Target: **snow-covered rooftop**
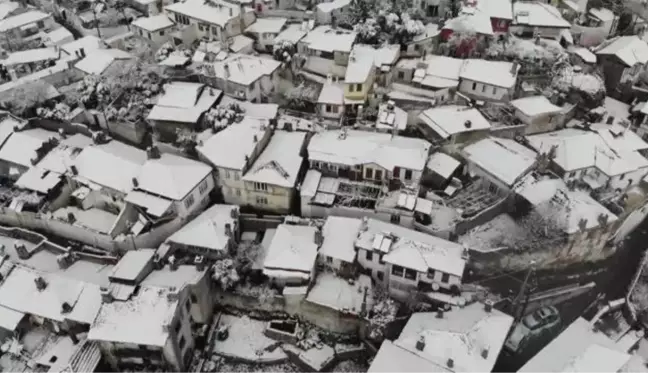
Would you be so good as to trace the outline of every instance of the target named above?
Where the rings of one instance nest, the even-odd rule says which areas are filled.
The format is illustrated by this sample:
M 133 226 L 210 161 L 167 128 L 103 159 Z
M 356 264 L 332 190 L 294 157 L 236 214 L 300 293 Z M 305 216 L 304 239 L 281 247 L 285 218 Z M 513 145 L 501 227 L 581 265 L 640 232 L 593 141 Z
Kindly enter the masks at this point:
M 426 372 L 447 371 L 443 369 L 440 369 L 437 365 L 413 352 L 403 348 L 397 345 L 393 342 L 385 339 L 382 343 L 368 370 L 368 373 L 408 372 L 407 373 Z
M 342 84 L 338 83 L 330 82 L 326 82 L 323 86 L 318 99 L 317 103 L 329 104 L 340 105 L 344 104 L 344 89 Z
M 64 27 L 60 27 L 48 33 L 47 32 L 47 37 L 50 42 L 56 45 L 59 43 L 65 42 L 67 40 L 74 40 L 74 37 L 72 33 Z
M 264 273 L 270 277 L 297 276 L 308 279 L 315 264 L 315 260 L 317 255 L 318 246 L 315 242 L 315 236 L 317 231 L 317 227 L 308 226 L 280 224 L 278 227 L 268 249 L 268 253 L 264 262 Z
M 522 98 L 515 100 L 511 101 L 511 105 L 527 116 L 534 117 L 538 115 L 553 114 L 558 113 L 563 109 L 553 104 L 544 96 L 538 95 L 540 96 L 534 96 Z
M 548 152 L 552 146 L 556 145 L 556 157 L 552 160 L 566 172 L 595 167 L 608 176 L 623 174 L 648 166 L 648 160 L 635 150 L 645 149 L 645 143 L 629 130 L 625 133 L 622 127 L 616 129 L 615 133 L 622 133 L 616 137 L 609 131 L 616 128 L 603 129 L 596 132 L 586 131 L 573 128 L 569 128 L 553 132 L 528 136 L 529 143 L 539 152 Z
M 491 125 L 477 109 L 468 107 L 453 105 L 448 105 L 429 109 L 421 113 L 418 118 L 442 138 L 446 139 L 454 135 L 459 133 L 489 129 Z
M 351 53 L 353 54 L 350 57 L 345 76 L 344 81 L 349 84 L 354 84 L 358 83 L 361 84 L 366 82 L 372 72 L 374 68 L 374 63 L 373 59 L 369 56 Z
M 55 274 L 43 273 L 21 266 L 15 266 L 0 285 L 0 305 L 16 311 L 60 322 L 70 316 L 62 311 L 62 304 L 66 303 L 75 310 L 85 286 L 93 285 Z M 40 276 L 47 284 L 43 290 L 39 290 L 35 282 Z M 93 319 L 89 319 L 84 321 L 88 323 Z M 82 313 L 82 309 L 76 312 Z
M 334 0 L 332 1 L 320 3 L 317 6 L 317 10 L 325 13 L 329 13 L 335 10 L 340 9 L 344 7 L 349 5 L 351 2 L 351 0 Z
M 406 111 L 396 106 L 392 106 L 390 109 L 390 104 L 386 103 L 379 104 L 378 115 L 376 121 L 376 128 L 381 129 L 393 130 L 402 131 L 406 129 L 407 125 L 408 115 Z
M 20 7 L 20 5 L 18 2 L 8 1 L 4 1 L 0 3 L 0 20 L 1 20 L 7 17 L 10 13 L 14 11 Z
M 591 64 L 595 64 L 597 60 L 595 54 L 588 49 L 583 47 L 576 47 L 572 49 L 572 52 L 577 55 L 585 62 Z
M 332 52 L 336 51 L 343 52 L 351 52 L 354 43 L 357 35 L 355 32 L 341 29 L 334 29 L 330 26 L 326 25 L 322 25 L 317 27 L 309 32 L 301 41 L 303 43 L 310 49 L 328 52 Z
M 394 345 L 434 364 L 435 368 L 431 371 L 443 372 L 447 371 L 466 372 L 475 371 L 488 372 L 492 371 L 513 322 L 513 318 L 493 308 L 488 312 L 482 303 L 474 303 L 461 308 L 456 308 L 443 314 L 442 318 L 437 317 L 437 313 L 413 313 Z M 423 351 L 416 349 L 417 341 L 424 341 Z M 449 367 L 448 362 L 451 358 L 453 366 Z
M 268 18 L 257 18 L 255 22 L 247 28 L 246 27 L 245 32 L 261 34 L 266 33 L 279 33 L 283 28 L 287 22 L 287 18 L 275 17 L 270 17 Z
M 146 119 L 151 120 L 165 121 L 185 123 L 196 123 L 204 113 L 213 106 L 221 95 L 222 91 L 205 85 L 200 83 L 178 82 L 172 82 L 164 86 L 164 94 L 158 98 L 157 104 L 153 108 Z
M 110 188 L 122 192 L 127 193 L 134 187 L 132 179 L 138 176 L 142 167 L 147 159 L 146 153 L 139 149 L 113 140 L 106 144 L 96 145 L 92 145 L 84 148 L 77 156 L 74 161 L 74 165 L 78 172 L 76 179 L 82 182 L 95 184 Z
M 156 249 L 140 249 L 136 250 L 128 250 L 114 267 L 112 272 L 109 278 L 123 281 L 134 282 L 140 279 L 146 269 L 152 269 L 152 262 Z
M 137 177 L 138 184 L 136 189 L 177 201 L 181 201 L 211 174 L 212 169 L 207 164 L 179 156 L 167 153 L 162 153 L 160 158 L 150 159 L 146 161 Z
M 609 372 L 646 372 L 646 367 L 645 363 L 641 357 L 636 355 L 632 355 L 626 352 L 596 344 L 590 344 L 582 354 L 574 358 L 563 368 L 562 372 L 568 372 L 581 373 L 602 371 Z M 638 359 L 638 365 L 633 365 L 630 369 L 631 360 Z
M 631 67 L 638 63 L 641 64 L 648 62 L 648 44 L 637 36 L 635 34 L 630 36 L 620 36 L 612 39 L 605 42 L 595 50 L 597 55 L 614 55 L 622 62 L 628 66 Z
M 451 156 L 441 152 L 436 152 L 430 156 L 426 166 L 428 169 L 443 177 L 447 179 L 451 176 L 460 165 L 461 163 L 457 160 Z
M 464 249 L 461 245 L 441 238 L 406 228 L 398 225 L 387 223 L 374 219 L 368 219 L 355 244 L 359 248 L 370 251 L 379 250 L 385 254 L 383 261 L 398 265 L 421 272 L 425 272 L 430 268 L 461 277 L 465 268 L 466 260 L 463 254 Z M 389 238 L 393 235 L 396 239 Z M 380 245 L 378 249 L 374 247 Z
M 168 294 L 175 292 L 165 288 L 142 286 L 137 294 L 127 301 L 116 301 L 102 304 L 100 311 L 90 328 L 87 338 L 91 340 L 127 343 L 164 347 L 169 336 L 168 328 L 171 323 L 178 304 L 177 296 L 174 300 L 169 300 Z
M 12 16 L 6 18 L 0 21 L 0 32 L 5 32 L 23 26 L 41 21 L 51 16 L 51 15 L 38 10 L 31 10 L 29 11 Z
M 511 186 L 522 176 L 531 169 L 535 162 L 536 158 L 536 153 L 513 140 L 502 138 L 487 138 L 467 146 L 463 149 L 463 153 L 468 161 L 476 165 L 507 185 Z
M 589 14 L 603 22 L 609 22 L 613 21 L 615 16 L 614 14 L 615 13 L 610 10 L 606 8 L 592 8 L 589 10 Z
M 87 54 L 93 50 L 100 49 L 102 45 L 102 41 L 97 37 L 93 35 L 89 35 L 60 46 L 64 51 L 71 55 L 75 55 L 76 51 L 79 51 L 82 47 L 85 53 Z
M 431 144 L 425 140 L 398 136 L 393 136 L 389 134 L 352 130 L 321 131 L 312 137 L 308 146 L 308 152 L 310 160 L 346 165 L 357 165 L 375 163 L 389 170 L 399 167 L 419 171 L 424 169 Z
M 3 306 L 0 306 L 0 328 L 9 331 L 15 331 L 18 325 L 26 315 L 22 312 L 13 310 Z
M 111 64 L 117 60 L 125 60 L 133 58 L 133 56 L 127 52 L 117 49 L 97 49 L 90 52 L 86 52 L 86 57 L 80 60 L 76 63 L 75 67 L 84 73 L 98 75 L 103 73 Z
M 217 204 L 203 212 L 169 237 L 167 241 L 181 245 L 197 247 L 219 251 L 226 251 L 231 238 L 226 233 L 226 224 L 229 224 L 233 233 L 238 220 L 238 207 L 233 205 L 223 205 Z
M 513 12 L 514 16 L 513 23 L 515 25 L 520 25 L 538 27 L 571 28 L 571 24 L 563 18 L 559 10 L 555 7 L 549 4 L 538 2 L 517 1 L 513 3 Z
M 58 185 L 62 180 L 63 175 L 43 169 L 37 166 L 33 166 L 20 176 L 20 178 L 14 183 L 17 187 L 46 194 Z
M 272 74 L 281 66 L 281 62 L 271 59 L 249 55 L 234 54 L 224 60 L 216 62 L 212 64 L 212 69 L 207 68 L 208 74 L 212 74 L 218 78 L 242 85 L 246 87 L 255 82 L 264 76 L 268 76 Z
M 17 132 L 13 132 L 5 141 L 0 148 L 0 159 L 10 163 L 26 167 L 32 167 L 32 159 L 36 159 L 38 149 L 51 139 L 59 139 L 59 134 L 39 128 L 34 128 Z
M 202 144 L 196 147 L 197 152 L 212 164 L 217 167 L 221 167 L 236 170 L 241 170 L 245 167 L 246 161 L 246 157 L 251 157 L 265 133 L 266 129 L 266 121 L 245 117 L 242 122 L 234 123 L 223 130 L 213 135 Z
M 374 64 L 377 68 L 381 68 L 383 66 L 392 66 L 398 61 L 400 54 L 400 46 L 395 44 L 390 44 L 378 46 L 363 44 L 354 44 L 351 54 L 360 57 L 364 57 L 372 59 Z
M 291 43 L 295 45 L 307 34 L 307 32 L 302 24 L 290 24 L 274 38 L 276 44 L 277 42 L 285 41 Z
M 303 162 L 303 157 L 299 154 L 302 148 L 307 134 L 303 132 L 292 132 L 276 131 L 271 138 L 268 144 L 261 154 L 243 177 L 243 181 L 264 183 L 288 188 L 292 188 L 295 186 L 300 169 Z
M 362 222 L 360 219 L 335 216 L 328 216 L 322 229 L 323 237 L 323 242 L 319 251 L 319 255 L 329 257 L 353 264 L 356 254 L 354 243 L 359 233 Z
M 6 66 L 10 66 L 14 65 L 38 62 L 50 60 L 54 60 L 59 58 L 59 52 L 54 48 L 39 48 L 35 49 L 31 49 L 12 53 L 5 59 L 1 63 Z
M 511 20 L 513 19 L 512 2 L 509 0 L 479 0 L 476 5 L 477 9 L 478 9 L 492 18 Z
M 459 81 L 460 75 L 461 72 L 465 63 L 465 60 L 444 56 L 430 55 L 423 62 L 427 67 L 416 70 L 413 81 L 429 87 L 436 88 L 456 87 Z
M 518 372 L 555 372 L 566 371 L 572 363 L 576 362 L 591 346 L 596 345 L 621 352 L 627 351 L 620 351 L 613 341 L 602 332 L 597 332 L 588 321 L 582 318 L 578 318 L 546 346 L 526 363 Z M 604 360 L 609 354 L 601 353 L 594 371 L 604 371 L 601 364 L 607 364 Z
M 279 105 L 272 103 L 255 103 L 248 101 L 243 101 L 233 98 L 229 96 L 223 96 L 218 106 L 223 106 L 231 104 L 235 104 L 245 111 L 244 112 L 245 117 L 255 119 L 274 119 L 278 116 Z
M 186 0 L 182 2 L 177 2 L 170 5 L 166 6 L 166 10 L 174 13 L 178 13 L 197 20 L 211 24 L 217 25 L 221 27 L 225 27 L 227 23 L 240 15 L 239 7 L 233 4 L 228 4 L 223 1 L 212 1 L 208 2 L 201 0 Z
M 354 315 L 360 315 L 363 308 L 363 302 L 366 298 L 368 304 L 364 306 L 366 311 L 370 310 L 372 306 L 371 301 L 373 301 L 372 292 L 372 281 L 369 276 L 362 274 L 351 284 L 348 280 L 337 276 L 330 272 L 322 272 L 317 277 L 311 289 L 306 297 L 306 301 L 326 307 L 330 308 L 337 311 Z M 365 290 L 369 295 L 365 297 Z
M 138 27 L 147 31 L 153 32 L 171 27 L 176 23 L 170 20 L 166 14 L 153 15 L 155 16 L 143 17 L 139 18 L 131 23 L 133 26 Z
M 519 66 L 509 62 L 484 60 L 480 59 L 471 59 L 466 60 L 460 73 L 460 78 L 506 88 L 510 88 L 514 86 L 516 82 Z
M 485 35 L 493 35 L 492 25 L 490 16 L 480 11 L 474 11 L 474 13 L 468 14 L 460 14 L 456 17 L 449 20 L 444 24 L 443 29 L 451 30 L 459 32 L 474 33 Z

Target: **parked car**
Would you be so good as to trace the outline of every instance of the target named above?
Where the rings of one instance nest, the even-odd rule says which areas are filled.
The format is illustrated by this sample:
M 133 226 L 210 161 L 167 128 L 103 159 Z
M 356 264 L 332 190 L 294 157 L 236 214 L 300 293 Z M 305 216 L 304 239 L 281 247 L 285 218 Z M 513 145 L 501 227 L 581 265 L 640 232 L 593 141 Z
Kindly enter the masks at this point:
M 559 312 L 554 306 L 547 306 L 539 309 L 523 317 L 521 321 L 517 325 L 505 343 L 505 348 L 510 352 L 514 353 L 519 351 L 527 345 L 529 341 L 548 331 L 556 329 L 560 326 L 561 320 Z

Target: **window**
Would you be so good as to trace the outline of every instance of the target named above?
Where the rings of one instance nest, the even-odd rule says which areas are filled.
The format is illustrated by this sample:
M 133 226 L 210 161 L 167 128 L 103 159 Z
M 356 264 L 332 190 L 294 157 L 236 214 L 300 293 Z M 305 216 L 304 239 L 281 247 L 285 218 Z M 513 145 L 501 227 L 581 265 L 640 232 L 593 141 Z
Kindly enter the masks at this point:
M 361 92 L 362 90 L 362 84 L 356 84 L 356 90 L 357 92 Z
M 195 200 L 193 195 L 189 195 L 189 197 L 185 200 L 184 204 L 187 209 L 188 209 L 194 204 Z
M 208 185 L 207 180 L 204 180 L 200 183 L 199 188 L 199 192 L 201 195 L 204 194 L 208 187 Z
M 150 31 L 149 33 L 147 33 L 149 39 L 152 39 Z
M 444 283 L 448 283 L 449 281 L 449 279 L 450 275 L 446 273 L 443 273 L 442 275 L 441 282 Z
M 384 260 L 384 256 L 383 254 L 379 254 L 379 263 L 384 265 L 385 264 Z
M 475 82 L 473 82 L 472 86 L 472 90 L 475 91 L 477 87 L 477 83 Z
M 371 251 L 366 251 L 366 260 L 371 262 L 373 259 L 373 252 Z
M 414 44 L 414 51 L 420 51 L 420 45 L 418 44 Z
M 497 94 L 497 87 L 492 87 L 492 93 L 493 95 Z
M 267 184 L 264 183 L 254 182 L 254 186 L 255 190 L 260 191 L 267 191 L 268 189 L 268 188 Z
M 237 197 L 241 197 L 241 193 L 240 189 L 237 189 L 235 190 L 236 194 Z
M 161 31 L 160 32 L 160 36 L 164 36 L 165 32 L 163 30 Z
M 256 202 L 257 204 L 266 205 L 268 204 L 268 201 L 266 197 L 262 197 L 258 196 L 256 198 Z
M 405 173 L 404 178 L 406 181 L 410 181 L 412 178 L 412 171 L 410 170 L 406 170 Z
M 350 84 L 348 88 L 349 92 L 354 92 L 355 85 L 354 84 Z
M 432 269 L 428 269 L 427 274 L 428 279 L 434 279 L 435 273 L 436 272 Z
M 390 222 L 394 224 L 399 224 L 400 222 L 400 215 L 396 214 L 392 214 L 390 218 Z
M 393 172 L 393 178 L 397 178 L 396 179 L 400 178 L 400 172 L 401 174 L 400 170 L 401 171 L 399 167 L 394 167 Z
M 416 280 L 417 272 L 413 270 L 406 268 L 404 270 L 404 277 L 407 279 L 412 280 Z
M 382 271 L 378 271 L 376 274 L 379 281 L 384 281 L 384 272 Z
M 240 179 L 240 174 L 237 172 L 232 173 L 234 174 L 234 180 L 239 181 Z
M 140 28 L 140 30 L 138 30 L 140 36 L 143 36 L 143 32 Z
M 625 178 L 625 174 L 621 174 L 619 178 L 619 180 L 623 180 Z
M 214 35 L 218 35 L 218 31 L 217 27 L 212 27 L 212 34 Z
M 332 112 L 332 105 L 328 104 L 326 104 L 325 107 L 325 111 L 329 113 Z
M 369 168 L 367 168 L 365 173 L 365 177 L 368 179 L 373 179 L 373 169 Z
M 402 79 L 401 80 L 405 79 L 405 72 L 403 71 L 398 71 L 398 79 Z
M 486 85 L 482 85 L 482 92 L 485 92 L 486 90 Z
M 186 344 L 186 340 L 185 340 L 184 336 L 181 336 L 180 340 L 179 341 L 179 348 L 182 350 Z
M 333 258 L 329 256 L 326 257 L 326 262 L 330 264 L 333 263 Z
M 224 173 L 225 178 L 228 179 L 230 178 L 230 173 L 227 169 Z
M 393 265 L 391 270 L 391 274 L 395 276 L 402 277 L 404 273 L 404 268 L 400 266 L 396 265 Z
M 195 304 L 198 301 L 196 295 L 192 293 L 190 293 L 190 298 L 191 302 Z
M 383 175 L 382 174 L 382 170 L 376 170 L 375 172 L 374 179 L 377 180 L 382 180 Z

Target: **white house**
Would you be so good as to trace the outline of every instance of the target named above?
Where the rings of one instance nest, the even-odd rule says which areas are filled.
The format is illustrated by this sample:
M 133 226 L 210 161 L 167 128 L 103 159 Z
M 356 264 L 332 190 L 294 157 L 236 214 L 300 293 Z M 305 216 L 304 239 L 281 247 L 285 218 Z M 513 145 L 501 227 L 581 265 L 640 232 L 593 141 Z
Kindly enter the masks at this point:
M 323 118 L 338 121 L 342 119 L 345 110 L 344 101 L 344 85 L 333 80 L 333 79 L 330 75 L 323 86 L 317 101 L 319 113 Z
M 308 149 L 310 168 L 318 170 L 327 175 L 335 176 L 357 181 L 365 181 L 382 185 L 418 185 L 427 160 L 431 144 L 421 139 L 393 136 L 391 134 L 342 129 L 334 131 L 323 131 L 314 135 L 309 142 Z
M 245 34 L 249 35 L 255 40 L 254 44 L 254 48 L 263 52 L 272 52 L 276 38 L 286 26 L 287 18 L 273 17 L 271 18 L 259 18 L 251 25 L 244 30 Z
M 640 38 L 636 35 L 620 36 L 605 41 L 596 47 L 594 51 L 597 57 L 598 63 L 602 69 L 606 88 L 608 95 L 616 98 L 623 99 L 633 96 L 632 90 L 625 86 L 629 83 L 632 84 L 638 80 L 641 72 L 645 71 L 645 67 L 648 62 L 648 43 Z
M 129 193 L 126 200 L 145 209 L 151 204 L 157 207 L 166 203 L 180 217 L 190 216 L 203 209 L 207 206 L 210 200 L 209 195 L 215 184 L 212 170 L 207 164 L 186 158 L 166 153 L 160 154 L 153 147 L 147 151 L 149 158 L 142 167 L 137 177 L 133 179 L 133 192 Z M 133 195 L 134 191 L 137 195 Z
M 234 54 L 224 60 L 204 65 L 204 71 L 205 77 L 209 84 L 222 90 L 226 94 L 237 98 L 254 102 L 269 102 L 268 96 L 273 94 L 278 86 L 278 76 L 281 63 L 276 60 L 254 56 Z
M 449 144 L 453 148 L 455 144 L 459 145 L 476 141 L 489 135 L 491 126 L 489 121 L 476 109 L 470 107 L 454 105 L 446 105 L 428 109 L 421 113 L 418 117 L 418 126 L 426 138 L 433 143 Z
M 554 39 L 560 41 L 566 31 L 568 32 L 572 25 L 565 19 L 557 8 L 550 4 L 537 1 L 518 1 L 513 3 L 513 21 L 509 32 L 524 37 L 533 37 L 534 34 L 545 38 Z M 568 35 L 567 39 L 572 39 Z
M 281 224 L 277 228 L 274 236 L 267 250 L 263 265 L 263 273 L 270 278 L 270 281 L 280 286 L 299 286 L 308 284 L 314 278 L 315 272 L 315 266 L 318 250 L 322 242 L 322 234 L 317 227 L 311 226 Z
M 152 126 L 162 141 L 172 141 L 176 139 L 177 135 L 177 130 L 189 131 L 190 132 L 199 131 L 204 128 L 203 115 L 213 107 L 222 95 L 222 91 L 200 83 L 181 82 L 175 81 L 164 85 L 163 94 L 159 96 L 155 106 L 150 111 L 146 119 Z
M 139 18 L 131 23 L 133 30 L 133 34 L 138 36 L 150 42 L 154 45 L 158 46 L 172 39 L 172 34 L 175 24 L 174 22 L 170 20 L 166 14 L 159 14 L 151 16 Z
M 494 308 L 490 300 L 483 303 L 478 302 L 446 312 L 440 311 L 436 313 L 413 313 L 396 341 L 384 341 L 368 371 L 372 373 L 400 371 L 409 372 L 464 372 L 468 371 L 491 372 L 494 368 L 510 329 L 514 321 L 512 317 Z
M 265 120 L 245 117 L 240 123 L 234 123 L 218 133 L 214 134 L 201 144 L 195 147 L 200 159 L 209 164 L 216 169 L 218 177 L 218 183 L 226 203 L 238 205 L 244 205 L 248 200 L 244 183 L 242 178 L 267 145 L 272 135 L 272 130 Z
M 464 269 L 467 261 L 467 252 L 464 247 L 459 244 L 397 225 L 387 223 L 374 219 L 367 219 L 364 223 L 355 245 L 357 249 L 357 258 L 359 265 L 379 283 L 389 290 L 390 294 L 397 299 L 406 299 L 412 291 L 420 290 L 429 292 L 442 290 L 454 293 L 460 292 Z
M 353 45 L 357 36 L 356 32 L 339 29 L 335 29 L 330 26 L 322 25 L 308 32 L 308 34 L 300 40 L 297 46 L 299 53 L 307 57 L 305 64 L 303 67 L 304 70 L 323 76 L 331 74 L 340 78 L 344 77 Z
M 553 131 L 561 123 L 562 119 L 561 115 L 563 110 L 559 107 L 553 104 L 544 96 L 532 96 L 510 101 L 511 106 L 515 109 L 515 116 L 523 123 L 527 125 L 525 129 L 525 134 L 530 134 Z
M 559 176 L 567 183 L 577 180 L 586 184 L 594 190 L 604 189 L 623 190 L 640 182 L 648 172 L 648 160 L 641 155 L 640 151 L 647 149 L 648 145 L 638 135 L 617 124 L 613 125 L 597 124 L 592 126 L 593 131 L 570 128 L 544 134 L 538 134 L 527 137 L 529 144 L 539 152 L 548 153 L 554 148 L 555 158 L 552 159 L 552 165 Z
M 326 25 L 334 23 L 340 23 L 346 21 L 345 19 L 351 0 L 331 0 L 333 1 L 322 2 L 317 5 L 315 11 L 315 21 L 320 25 Z
M 305 132 L 295 132 L 275 131 L 268 144 L 242 178 L 245 190 L 246 204 L 259 209 L 285 213 L 291 211 L 291 204 L 295 195 L 295 187 L 299 177 L 303 162 L 302 152 L 306 136 Z
M 492 193 L 506 194 L 511 191 L 516 182 L 532 169 L 536 161 L 536 153 L 511 139 L 490 137 L 467 146 L 462 151 L 468 165 L 468 170 L 471 175 L 477 175 L 488 182 L 488 188 Z
M 238 240 L 240 227 L 239 220 L 239 206 L 216 204 L 203 212 L 169 237 L 165 242 L 171 246 L 170 254 L 176 251 L 180 251 L 194 255 L 202 255 L 211 259 L 218 259 L 230 255 L 233 251 Z
M 33 40 L 42 38 L 44 34 L 59 27 L 52 15 L 35 9 L 13 15 L 0 20 L 0 45 L 10 50 L 14 49 L 23 43 Z
M 339 274 L 351 274 L 356 260 L 356 250 L 354 245 L 360 231 L 362 224 L 362 220 L 360 219 L 335 216 L 328 216 L 322 230 L 323 242 L 318 253 L 318 263 L 335 271 Z
M 184 0 L 186 1 L 176 2 L 165 7 L 165 11 L 170 19 L 174 20 L 180 29 L 189 27 L 197 40 L 203 38 L 213 40 L 213 39 L 224 42 L 229 38 L 241 34 L 243 30 L 255 21 L 255 15 L 252 9 L 239 4 L 235 4 L 220 0 L 214 0 L 207 2 L 200 0 Z
M 460 80 L 459 88 L 459 92 L 477 100 L 494 101 L 499 102 L 508 101 L 514 96 L 519 66 L 517 63 L 513 63 L 498 61 L 490 61 L 478 59 L 470 59 L 465 61 L 459 76 Z

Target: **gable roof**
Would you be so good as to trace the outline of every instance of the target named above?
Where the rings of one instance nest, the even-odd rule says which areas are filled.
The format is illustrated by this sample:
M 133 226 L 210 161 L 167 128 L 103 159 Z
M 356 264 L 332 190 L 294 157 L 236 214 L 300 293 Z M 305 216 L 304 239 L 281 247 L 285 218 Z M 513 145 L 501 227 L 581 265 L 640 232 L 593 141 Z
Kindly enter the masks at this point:
M 641 64 L 648 62 L 648 44 L 637 36 L 635 34 L 630 36 L 620 36 L 603 43 L 602 45 L 596 49 L 596 55 L 614 55 L 621 61 L 629 67 L 631 67 L 638 63 Z
M 463 151 L 468 161 L 472 162 L 509 186 L 512 186 L 522 176 L 531 169 L 536 159 L 536 153 L 513 140 L 502 138 L 486 138 L 464 148 Z
M 204 163 L 167 153 L 162 153 L 160 158 L 147 160 L 137 177 L 138 184 L 136 189 L 178 201 L 182 200 L 203 180 L 211 173 L 211 168 Z
M 252 182 L 259 182 L 289 188 L 293 188 L 296 184 L 299 171 L 303 162 L 303 158 L 300 153 L 306 137 L 306 133 L 302 132 L 294 132 L 276 131 L 271 138 L 268 144 L 261 154 L 244 176 L 242 180 Z
M 238 206 L 217 204 L 211 207 L 199 215 L 170 236 L 167 241 L 182 245 L 198 247 L 218 251 L 226 251 L 228 248 L 228 244 L 231 239 L 226 233 L 224 225 L 229 224 L 233 232 L 238 219 Z
M 264 261 L 264 274 L 271 276 L 274 270 L 276 272 L 284 271 L 301 273 L 302 277 L 309 278 L 314 265 L 317 254 L 318 246 L 315 242 L 315 233 L 318 228 L 311 226 L 305 226 L 281 224 L 277 228 L 274 236 L 268 248 L 268 252 Z

